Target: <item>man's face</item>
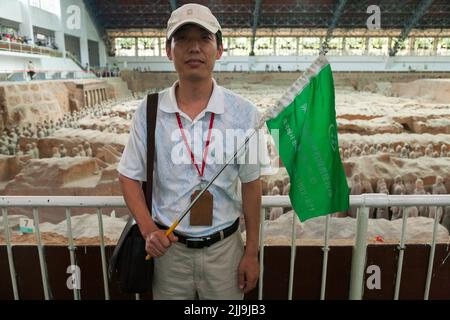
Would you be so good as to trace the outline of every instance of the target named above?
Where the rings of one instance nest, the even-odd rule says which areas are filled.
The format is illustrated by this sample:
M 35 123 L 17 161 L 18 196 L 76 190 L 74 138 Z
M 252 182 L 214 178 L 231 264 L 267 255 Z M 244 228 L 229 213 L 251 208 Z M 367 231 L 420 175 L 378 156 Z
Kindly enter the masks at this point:
M 220 58 L 223 52 L 223 46 L 217 49 L 216 36 L 207 30 L 194 24 L 187 24 L 176 31 L 172 38 L 170 44 L 166 45 L 166 53 L 170 60 L 174 62 L 174 65 L 180 79 L 184 79 L 192 81 L 197 81 L 210 78 L 214 67 L 215 61 Z

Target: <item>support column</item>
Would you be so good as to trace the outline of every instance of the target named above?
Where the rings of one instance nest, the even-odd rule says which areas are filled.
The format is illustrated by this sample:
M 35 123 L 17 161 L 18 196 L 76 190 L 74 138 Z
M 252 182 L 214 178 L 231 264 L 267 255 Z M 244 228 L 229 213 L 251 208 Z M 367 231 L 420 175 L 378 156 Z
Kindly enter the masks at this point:
M 101 67 L 105 67 L 107 60 L 107 51 L 106 47 L 104 43 L 104 41 L 99 41 L 99 66 Z
M 160 38 L 158 37 L 157 39 L 159 56 L 163 56 L 162 51 L 163 46 L 165 49 L 165 43 L 164 44 L 161 42 L 165 42 L 165 41 L 164 38 Z
M 18 0 L 20 1 L 20 5 L 22 17 L 22 23 L 19 24 L 19 33 L 27 38 L 32 40 L 28 43 L 31 45 L 34 44 L 34 35 L 33 28 L 28 0 Z
M 415 52 L 415 37 L 410 37 L 409 40 L 409 42 L 408 55 L 413 55 Z
M 437 55 L 437 51 L 439 38 L 437 37 L 433 37 L 433 44 L 432 55 L 436 56 Z
M 55 31 L 55 43 L 58 48 L 58 50 L 62 52 L 63 54 L 64 59 L 65 57 L 65 45 L 64 32 L 62 31 Z
M 88 44 L 88 40 L 86 36 L 82 36 L 81 38 L 80 36 L 80 61 L 82 66 L 84 67 L 89 61 Z
M 65 46 L 65 39 L 64 34 L 65 26 L 64 15 L 61 9 L 59 16 L 58 14 L 59 30 L 55 30 L 55 43 L 58 48 L 58 50 L 62 52 L 64 58 L 66 57 Z
M 276 46 L 276 41 L 277 37 L 275 36 L 273 36 L 273 53 L 275 57 L 277 55 Z
M 341 55 L 347 55 L 346 48 L 346 37 L 343 37 L 342 40 L 342 47 L 340 51 L 341 51 Z
M 370 54 L 369 53 L 370 37 L 366 37 L 365 39 L 365 43 L 364 54 L 366 55 Z
M 83 69 L 87 62 L 91 65 L 89 61 L 88 40 L 88 34 L 86 22 L 88 21 L 89 17 L 89 15 L 85 6 L 83 2 L 82 4 L 82 9 L 81 7 L 82 17 L 82 21 L 84 22 L 84 26 L 82 28 L 80 38 L 80 62 L 83 67 Z
M 135 55 L 137 58 L 138 54 L 138 38 L 136 37 L 134 38 L 135 50 Z

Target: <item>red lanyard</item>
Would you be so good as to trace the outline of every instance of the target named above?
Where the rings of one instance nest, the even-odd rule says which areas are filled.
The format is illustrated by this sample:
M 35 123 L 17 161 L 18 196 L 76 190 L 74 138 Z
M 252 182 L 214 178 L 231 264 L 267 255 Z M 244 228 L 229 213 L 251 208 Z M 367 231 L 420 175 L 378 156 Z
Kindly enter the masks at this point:
M 176 115 L 179 127 L 185 143 L 187 149 L 190 154 L 192 162 L 196 168 L 200 177 L 202 177 L 204 172 L 206 161 L 207 152 L 210 142 L 211 134 L 214 121 L 214 113 L 211 113 L 210 123 L 209 128 L 207 140 L 204 148 L 201 172 L 197 164 L 195 161 L 194 155 L 192 151 L 189 146 L 187 139 L 184 132 L 180 116 L 178 112 L 177 111 Z

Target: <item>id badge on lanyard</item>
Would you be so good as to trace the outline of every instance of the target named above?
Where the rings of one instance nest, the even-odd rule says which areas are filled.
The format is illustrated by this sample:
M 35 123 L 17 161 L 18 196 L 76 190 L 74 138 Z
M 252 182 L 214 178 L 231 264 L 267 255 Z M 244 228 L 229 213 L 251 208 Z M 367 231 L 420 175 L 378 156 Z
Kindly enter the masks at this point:
M 199 199 L 190 210 L 190 226 L 212 226 L 213 218 L 213 196 L 207 189 Z M 206 160 L 207 152 L 210 142 L 212 129 L 214 121 L 214 113 L 211 113 L 211 116 L 208 134 L 203 153 L 202 165 L 201 170 L 195 161 L 194 155 L 192 151 L 189 146 L 187 139 L 184 133 L 179 113 L 177 112 L 176 114 L 179 127 L 187 149 L 190 154 L 192 162 L 197 171 L 199 176 L 202 180 L 206 164 Z M 201 190 L 200 189 L 193 192 L 191 196 L 191 202 L 196 198 L 198 194 Z M 201 186 L 205 186 L 202 183 Z

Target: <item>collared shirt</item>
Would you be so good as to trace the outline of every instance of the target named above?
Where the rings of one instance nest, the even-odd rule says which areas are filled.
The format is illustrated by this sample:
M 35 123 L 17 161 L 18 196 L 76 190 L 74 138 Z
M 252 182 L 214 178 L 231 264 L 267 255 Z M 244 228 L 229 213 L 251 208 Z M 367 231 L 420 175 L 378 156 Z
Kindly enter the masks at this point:
M 154 220 L 169 227 L 190 203 L 193 192 L 202 188 L 221 169 L 223 165 L 243 142 L 248 130 L 256 127 L 259 119 L 259 113 L 252 103 L 238 95 L 220 86 L 213 79 L 213 91 L 206 108 L 193 120 L 179 109 L 175 95 L 176 81 L 173 86 L 159 93 L 155 139 L 155 154 L 152 203 L 152 216 Z M 253 181 L 259 178 L 261 169 L 261 159 L 252 157 L 252 162 L 235 161 L 228 165 L 208 189 L 213 196 L 213 226 L 189 226 L 189 213 L 177 227 L 177 231 L 188 236 L 204 236 L 228 227 L 239 217 L 242 211 L 240 184 Z M 117 169 L 123 175 L 135 180 L 146 181 L 147 138 L 146 123 L 146 110 L 147 98 L 145 98 L 137 109 L 132 121 L 129 139 Z M 197 164 L 201 168 L 204 147 L 210 123 L 211 113 L 215 113 L 212 136 L 203 177 L 200 177 L 192 162 L 179 128 L 176 116 L 177 111 L 180 115 L 181 122 Z M 235 143 L 234 149 L 230 147 L 236 132 L 228 129 L 238 129 L 240 143 Z M 267 155 L 267 149 L 265 145 L 261 154 Z M 262 143 L 260 134 L 259 139 L 250 139 Z M 250 146 L 245 150 L 248 158 Z

